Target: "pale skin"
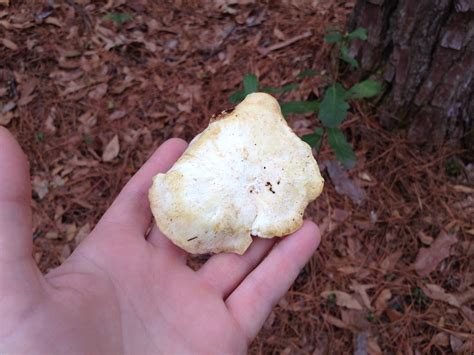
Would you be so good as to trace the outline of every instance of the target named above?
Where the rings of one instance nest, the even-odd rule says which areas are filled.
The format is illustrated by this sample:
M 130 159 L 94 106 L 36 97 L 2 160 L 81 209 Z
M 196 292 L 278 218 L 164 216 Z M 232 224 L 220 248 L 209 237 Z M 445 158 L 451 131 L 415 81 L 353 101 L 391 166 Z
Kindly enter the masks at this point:
M 186 254 L 166 239 L 155 225 L 147 236 L 147 231 L 152 219 L 147 198 L 152 176 L 170 168 L 186 147 L 185 141 L 173 139 L 164 143 L 126 185 L 92 232 L 61 266 L 44 275 L 38 269 L 32 257 L 31 187 L 27 159 L 12 135 L 4 128 L 0 127 L 0 353 L 59 354 L 179 354 L 243 354 L 259 331 L 273 307 L 284 295 L 320 243 L 318 227 L 307 220 L 301 229 L 277 243 L 272 239 L 257 239 L 243 256 L 224 254 L 212 256 L 200 270 L 194 272 L 186 264 Z

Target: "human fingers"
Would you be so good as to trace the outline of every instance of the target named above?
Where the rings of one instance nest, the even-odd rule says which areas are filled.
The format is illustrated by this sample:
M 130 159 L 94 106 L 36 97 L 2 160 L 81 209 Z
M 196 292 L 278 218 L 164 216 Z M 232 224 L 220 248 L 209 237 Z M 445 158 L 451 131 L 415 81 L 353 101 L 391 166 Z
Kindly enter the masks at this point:
M 166 172 L 175 162 L 181 155 L 187 147 L 187 143 L 183 140 L 174 138 L 167 141 L 160 146 L 138 172 L 131 179 L 122 190 L 111 206 L 104 215 L 96 228 L 96 232 L 104 232 L 97 234 L 114 235 L 121 232 L 125 232 L 129 235 L 134 236 L 139 235 L 144 237 L 151 220 L 151 214 L 148 197 L 148 191 L 152 183 L 152 177 L 158 173 Z
M 0 126 L 0 239 L 0 260 L 15 260 L 19 258 L 31 258 L 32 251 L 31 190 L 28 161 L 20 146 L 8 130 Z
M 180 261 L 184 264 L 186 261 L 186 257 L 187 253 L 182 249 L 175 245 L 159 230 L 158 226 L 154 223 L 152 228 L 148 236 L 147 240 L 161 251 L 170 256 Z
M 236 254 L 228 253 L 218 254 L 211 257 L 197 273 L 201 278 L 211 284 L 225 299 L 255 267 L 264 257 L 275 243 L 274 239 L 255 238 L 248 250 L 241 256 Z
M 292 235 L 287 237 L 277 244 L 253 272 L 249 274 L 227 299 L 226 303 L 229 310 L 249 339 L 253 339 L 257 334 L 276 303 L 282 298 L 296 278 L 303 267 L 313 254 L 320 241 L 320 235 L 318 227 L 313 222 L 305 222 L 302 228 Z

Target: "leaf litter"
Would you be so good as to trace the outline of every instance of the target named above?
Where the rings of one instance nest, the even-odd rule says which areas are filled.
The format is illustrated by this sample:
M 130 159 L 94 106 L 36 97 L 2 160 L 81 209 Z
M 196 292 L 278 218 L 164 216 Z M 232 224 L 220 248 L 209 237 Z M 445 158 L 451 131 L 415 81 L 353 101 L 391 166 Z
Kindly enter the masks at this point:
M 355 2 L 312 2 L 292 1 L 267 4 L 254 1 L 213 1 L 197 7 L 190 3 L 159 3 L 146 0 L 135 3 L 115 0 L 100 2 L 85 0 L 78 2 L 56 2 L 46 9 L 41 3 L 12 2 L 6 11 L 0 7 L 0 124 L 6 126 L 15 134 L 30 159 L 33 190 L 35 260 L 43 271 L 57 267 L 89 233 L 125 183 L 161 142 L 174 136 L 189 140 L 205 127 L 210 116 L 229 107 L 228 96 L 241 89 L 240 84 L 245 73 L 255 73 L 264 86 L 276 88 L 289 83 L 298 83 L 296 89 L 278 94 L 285 101 L 304 101 L 322 97 L 328 85 L 325 75 L 331 68 L 330 49 L 322 40 L 328 28 L 342 28 Z M 342 127 L 349 135 L 358 157 L 357 165 L 350 171 L 331 167 L 324 172 L 327 183 L 322 196 L 307 209 L 306 216 L 320 223 L 323 238 L 320 247 L 252 345 L 250 353 L 348 353 L 358 351 L 366 353 L 421 353 L 436 349 L 440 352 L 460 352 L 469 348 L 474 319 L 472 297 L 474 188 L 472 178 L 474 169 L 466 167 L 466 174 L 455 180 L 446 174 L 445 162 L 460 152 L 446 146 L 432 152 L 418 150 L 396 133 L 390 134 L 380 128 L 374 116 L 367 115 L 362 104 L 357 104 Z M 313 133 L 316 127 L 314 116 L 288 116 L 288 122 L 300 136 Z M 329 149 L 323 146 L 317 159 L 321 162 L 334 159 Z M 203 260 L 190 260 L 197 266 Z

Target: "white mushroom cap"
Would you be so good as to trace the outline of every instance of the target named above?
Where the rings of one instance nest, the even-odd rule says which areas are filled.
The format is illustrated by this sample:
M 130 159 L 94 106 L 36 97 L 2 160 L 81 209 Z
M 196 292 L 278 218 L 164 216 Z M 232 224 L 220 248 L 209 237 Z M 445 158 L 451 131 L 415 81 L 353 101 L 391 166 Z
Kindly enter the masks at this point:
M 309 145 L 296 136 L 283 117 L 277 100 L 265 93 L 249 94 L 231 113 L 220 116 L 201 133 L 194 138 L 182 156 L 167 173 L 155 176 L 149 195 L 152 210 L 159 228 L 172 242 L 190 253 L 229 252 L 243 254 L 252 242 L 252 236 L 268 238 L 285 236 L 299 229 L 303 222 L 303 213 L 308 204 L 322 192 L 324 182 Z

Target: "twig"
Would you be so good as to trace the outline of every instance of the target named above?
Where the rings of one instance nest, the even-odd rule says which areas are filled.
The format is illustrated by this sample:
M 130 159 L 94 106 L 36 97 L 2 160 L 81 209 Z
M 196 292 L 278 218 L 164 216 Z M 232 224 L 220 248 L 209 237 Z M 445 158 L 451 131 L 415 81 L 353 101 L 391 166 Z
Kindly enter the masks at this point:
M 285 41 L 278 43 L 275 44 L 265 48 L 258 48 L 258 50 L 262 56 L 266 56 L 267 55 L 271 52 L 291 45 L 296 42 L 300 40 L 308 37 L 312 35 L 312 31 L 308 31 L 302 34 L 291 38 Z

